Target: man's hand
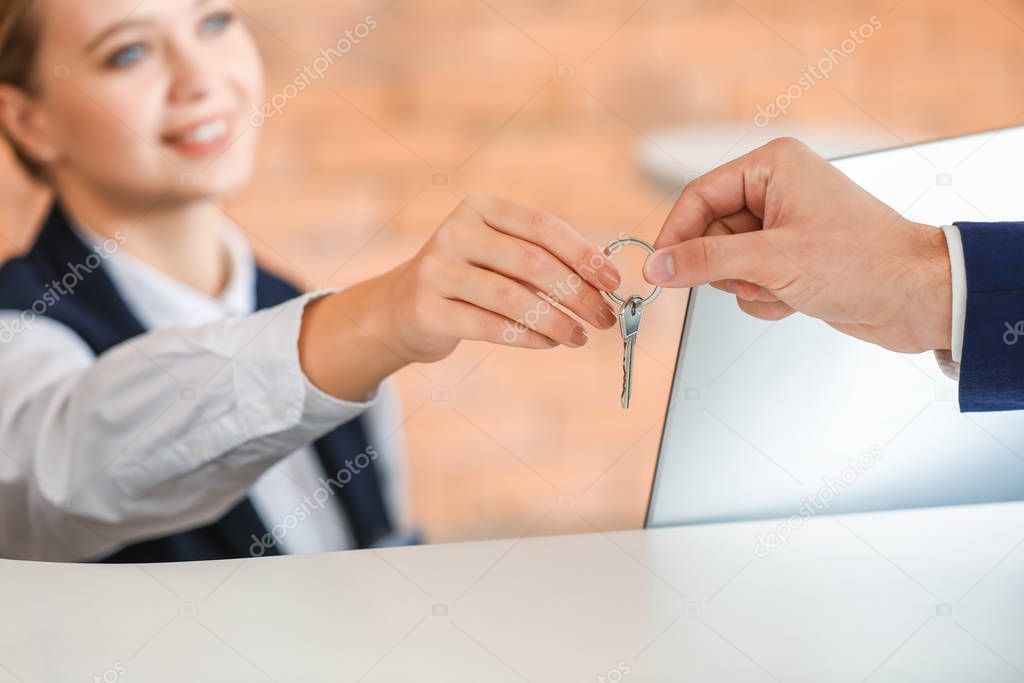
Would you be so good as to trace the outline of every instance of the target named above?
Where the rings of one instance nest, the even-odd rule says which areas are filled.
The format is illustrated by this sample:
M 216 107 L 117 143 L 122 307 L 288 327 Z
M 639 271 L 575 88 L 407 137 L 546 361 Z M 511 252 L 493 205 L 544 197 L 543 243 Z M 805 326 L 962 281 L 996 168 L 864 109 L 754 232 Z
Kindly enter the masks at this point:
M 852 182 L 849 178 L 798 141 L 784 137 L 712 171 L 687 186 L 670 213 L 655 244 L 659 251 L 648 259 L 644 273 L 649 282 L 666 286 L 689 287 L 707 283 L 736 295 L 740 308 L 759 319 L 776 320 L 798 311 L 823 320 L 840 331 L 896 351 L 912 353 L 951 347 L 951 278 L 947 246 L 941 230 L 907 220 Z

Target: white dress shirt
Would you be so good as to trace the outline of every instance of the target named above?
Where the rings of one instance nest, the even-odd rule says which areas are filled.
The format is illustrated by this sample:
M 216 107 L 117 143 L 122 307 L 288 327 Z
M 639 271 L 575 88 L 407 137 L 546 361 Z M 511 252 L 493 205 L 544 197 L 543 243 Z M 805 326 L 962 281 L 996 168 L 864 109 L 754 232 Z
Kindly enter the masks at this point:
M 351 548 L 351 533 L 317 458 L 310 444 L 337 426 L 366 412 L 367 440 L 379 455 L 375 461 L 395 523 L 404 516 L 404 483 L 394 388 L 386 381 L 365 404 L 336 399 L 317 389 L 300 369 L 297 341 L 305 305 L 321 293 L 305 295 L 282 305 L 255 313 L 255 262 L 245 239 L 233 225 L 223 230 L 231 264 L 231 278 L 221 296 L 212 298 L 180 283 L 121 250 L 105 259 L 105 270 L 135 316 L 149 331 L 96 357 L 82 339 L 61 323 L 39 316 L 29 328 L 0 344 L 0 557 L 64 561 L 97 559 L 137 540 L 194 528 L 217 520 L 247 492 L 280 551 L 297 554 Z M 101 244 L 103 239 L 79 226 L 75 230 L 87 244 Z M 21 312 L 0 311 L 0 327 L 14 324 Z
M 959 380 L 960 366 L 962 355 L 967 302 L 966 268 L 961 237 L 957 226 L 947 225 L 941 227 L 946 240 L 950 260 L 952 295 L 952 311 L 951 348 L 947 350 L 939 350 L 935 352 L 936 358 L 945 375 L 955 380 Z

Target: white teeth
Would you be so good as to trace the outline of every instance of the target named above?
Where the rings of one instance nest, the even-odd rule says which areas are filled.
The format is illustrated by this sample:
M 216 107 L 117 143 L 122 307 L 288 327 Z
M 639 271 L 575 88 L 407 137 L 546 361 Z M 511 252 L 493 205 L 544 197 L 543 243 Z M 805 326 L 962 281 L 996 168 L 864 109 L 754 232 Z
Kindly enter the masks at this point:
M 203 144 L 216 139 L 227 133 L 228 125 L 224 119 L 220 119 L 216 121 L 204 124 L 194 129 L 183 136 L 182 140 L 187 143 Z

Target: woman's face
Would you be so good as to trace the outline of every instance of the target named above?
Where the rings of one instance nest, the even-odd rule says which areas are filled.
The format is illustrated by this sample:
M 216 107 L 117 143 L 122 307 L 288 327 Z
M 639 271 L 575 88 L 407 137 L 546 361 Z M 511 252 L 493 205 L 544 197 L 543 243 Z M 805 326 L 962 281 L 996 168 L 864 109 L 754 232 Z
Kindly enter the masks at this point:
M 38 77 L 43 81 L 36 103 L 54 154 L 53 174 L 59 190 L 67 184 L 145 201 L 170 195 L 184 198 L 222 195 L 240 189 L 250 178 L 257 131 L 248 125 L 247 112 L 263 98 L 263 64 L 250 35 L 230 0 L 106 0 L 44 0 Z

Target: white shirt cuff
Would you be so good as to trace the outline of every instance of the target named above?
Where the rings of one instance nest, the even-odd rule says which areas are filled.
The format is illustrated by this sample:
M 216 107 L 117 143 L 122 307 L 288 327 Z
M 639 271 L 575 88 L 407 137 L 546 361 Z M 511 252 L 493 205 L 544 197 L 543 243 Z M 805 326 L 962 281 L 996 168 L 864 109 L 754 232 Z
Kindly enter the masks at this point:
M 941 227 L 945 237 L 949 254 L 951 275 L 952 299 L 952 311 L 951 348 L 947 350 L 939 350 L 935 352 L 936 358 L 943 372 L 952 379 L 959 379 L 960 364 L 962 357 L 966 309 L 967 290 L 965 261 L 960 233 L 956 226 L 946 225 Z
M 378 403 L 381 392 L 379 386 L 372 391 L 363 402 L 357 402 L 341 399 L 333 396 L 320 389 L 303 373 L 305 389 L 304 421 L 310 424 L 320 421 L 337 426 L 339 420 L 351 419 L 354 414 L 358 415 Z

